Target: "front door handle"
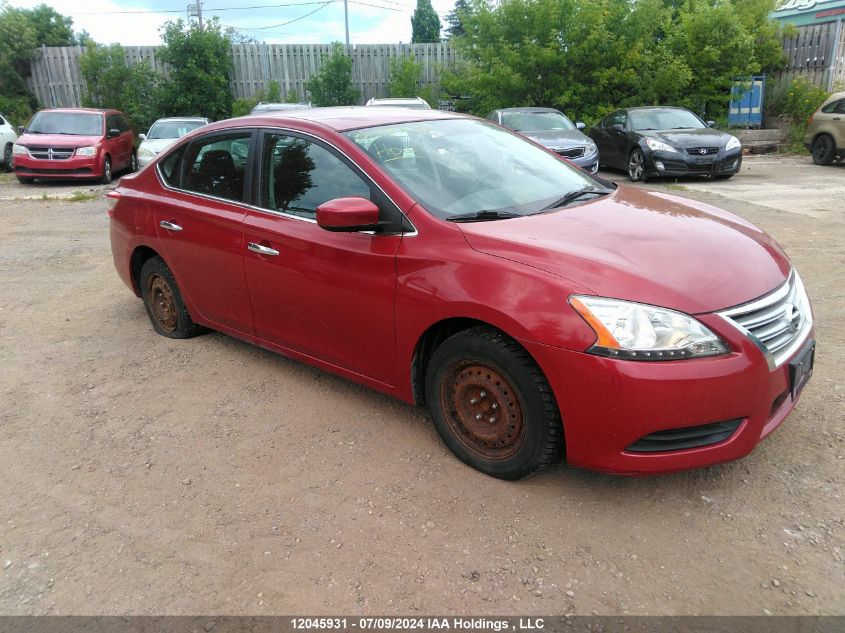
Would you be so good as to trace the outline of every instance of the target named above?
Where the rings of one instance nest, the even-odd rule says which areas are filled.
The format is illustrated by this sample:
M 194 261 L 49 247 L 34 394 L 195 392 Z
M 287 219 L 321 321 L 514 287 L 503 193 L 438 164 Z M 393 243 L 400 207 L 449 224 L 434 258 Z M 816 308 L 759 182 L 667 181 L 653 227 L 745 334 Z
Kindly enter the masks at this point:
M 184 229 L 180 225 L 167 221 L 161 221 L 159 226 L 169 231 L 178 232 L 182 231 Z
M 249 241 L 248 246 L 248 250 L 255 252 L 262 255 L 269 256 L 279 256 L 279 251 L 272 248 L 255 243 Z

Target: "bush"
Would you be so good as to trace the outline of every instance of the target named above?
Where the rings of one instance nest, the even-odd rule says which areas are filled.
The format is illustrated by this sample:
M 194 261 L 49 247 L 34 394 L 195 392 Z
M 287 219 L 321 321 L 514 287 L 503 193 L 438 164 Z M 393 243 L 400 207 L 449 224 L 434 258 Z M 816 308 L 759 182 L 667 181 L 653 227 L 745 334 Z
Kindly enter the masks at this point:
M 809 82 L 805 77 L 801 76 L 791 81 L 785 97 L 782 114 L 793 117 L 793 123 L 806 126 L 809 118 L 831 94 Z
M 314 105 L 318 107 L 352 105 L 358 103 L 360 96 L 360 92 L 352 86 L 352 59 L 345 54 L 343 45 L 336 41 L 332 46 L 332 51 L 328 60 L 323 63 L 319 71 L 310 81 L 306 82 L 306 90 L 310 95 L 310 99 Z
M 419 95 L 419 82 L 422 76 L 423 67 L 421 63 L 416 62 L 414 56 L 412 56 L 400 59 L 396 58 L 392 59 L 390 63 L 389 97 L 414 97 Z

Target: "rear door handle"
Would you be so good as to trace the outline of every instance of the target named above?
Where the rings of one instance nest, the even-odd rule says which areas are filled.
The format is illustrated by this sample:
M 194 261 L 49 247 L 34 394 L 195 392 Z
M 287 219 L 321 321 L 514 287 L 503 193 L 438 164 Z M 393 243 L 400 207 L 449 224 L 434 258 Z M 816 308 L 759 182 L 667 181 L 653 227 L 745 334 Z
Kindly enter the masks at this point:
M 169 231 L 178 232 L 182 231 L 184 229 L 180 225 L 167 221 L 161 221 L 159 226 Z
M 262 255 L 269 256 L 279 256 L 279 251 L 275 249 L 255 243 L 249 241 L 248 246 L 248 250 L 255 252 Z

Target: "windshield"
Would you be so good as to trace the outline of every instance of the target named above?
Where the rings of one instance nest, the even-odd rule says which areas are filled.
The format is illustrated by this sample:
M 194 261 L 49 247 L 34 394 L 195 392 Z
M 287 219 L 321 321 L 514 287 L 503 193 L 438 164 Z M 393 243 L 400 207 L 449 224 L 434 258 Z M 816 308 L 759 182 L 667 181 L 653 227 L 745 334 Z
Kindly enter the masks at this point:
M 175 139 L 183 136 L 193 130 L 206 125 L 205 121 L 157 121 L 150 129 L 146 138 L 152 140 L 157 139 Z
M 545 210 L 549 204 L 576 190 L 602 186 L 598 181 L 559 158 L 512 133 L 486 122 L 463 119 L 451 119 L 397 124 L 350 131 L 344 134 L 366 151 L 390 173 L 396 181 L 419 201 L 427 210 L 443 219 L 483 211 L 495 211 L 528 216 Z
M 564 115 L 558 112 L 507 112 L 502 115 L 503 125 L 511 129 L 518 131 L 540 131 L 569 130 L 576 129 L 570 120 Z
M 30 122 L 25 131 L 29 133 L 42 134 L 57 134 L 91 136 L 99 136 L 103 134 L 103 115 L 96 113 L 50 112 L 43 111 L 36 114 Z
M 706 128 L 705 124 L 693 113 L 682 109 L 649 109 L 647 110 L 636 110 L 630 111 L 630 122 L 633 130 L 657 130 Z

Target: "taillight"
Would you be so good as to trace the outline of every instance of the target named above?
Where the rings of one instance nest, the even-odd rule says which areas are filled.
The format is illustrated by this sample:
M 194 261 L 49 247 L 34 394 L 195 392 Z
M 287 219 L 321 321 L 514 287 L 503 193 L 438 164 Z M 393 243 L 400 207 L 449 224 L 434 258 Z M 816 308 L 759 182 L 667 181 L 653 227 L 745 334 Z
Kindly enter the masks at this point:
M 109 217 L 112 217 L 115 208 L 121 197 L 121 194 L 116 190 L 111 190 L 106 193 L 107 202 L 108 206 L 107 210 Z

